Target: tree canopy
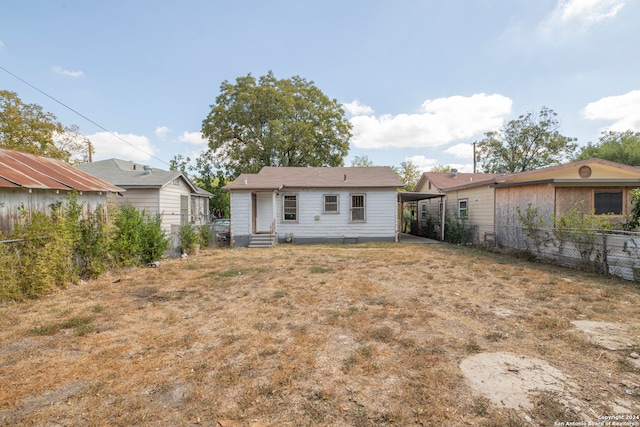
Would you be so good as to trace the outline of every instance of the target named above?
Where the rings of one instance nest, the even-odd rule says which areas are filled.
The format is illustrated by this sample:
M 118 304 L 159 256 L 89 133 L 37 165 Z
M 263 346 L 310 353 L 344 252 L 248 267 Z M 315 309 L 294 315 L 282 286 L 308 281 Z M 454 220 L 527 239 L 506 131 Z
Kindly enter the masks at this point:
M 478 143 L 477 160 L 482 164 L 484 173 L 513 172 L 522 172 L 561 163 L 564 160 L 570 158 L 577 148 L 576 139 L 561 135 L 559 131 L 559 122 L 554 111 L 546 107 L 542 107 L 539 113 L 535 114 L 530 112 L 510 121 L 498 131 L 487 132 L 484 139 Z
M 221 84 L 220 93 L 202 125 L 202 133 L 209 141 L 209 146 L 218 168 L 223 168 L 232 179 L 242 173 L 255 173 L 265 166 L 342 166 L 348 152 L 351 133 L 351 124 L 344 116 L 344 111 L 338 102 L 327 97 L 311 82 L 297 76 L 279 80 L 270 72 L 256 80 L 251 74 L 237 78 L 235 85 L 226 81 Z
M 580 151 L 574 160 L 584 160 L 592 158 L 598 158 L 632 166 L 640 166 L 640 132 L 635 132 L 628 130 L 624 132 L 603 132 L 597 144 L 590 143 L 586 146 L 580 148 Z
M 65 127 L 59 122 L 54 114 L 43 111 L 42 107 L 36 104 L 24 104 L 15 92 L 0 90 L 0 147 L 60 159 L 70 163 L 74 157 L 88 152 L 90 148 L 89 140 L 83 135 L 79 134 L 77 126 Z

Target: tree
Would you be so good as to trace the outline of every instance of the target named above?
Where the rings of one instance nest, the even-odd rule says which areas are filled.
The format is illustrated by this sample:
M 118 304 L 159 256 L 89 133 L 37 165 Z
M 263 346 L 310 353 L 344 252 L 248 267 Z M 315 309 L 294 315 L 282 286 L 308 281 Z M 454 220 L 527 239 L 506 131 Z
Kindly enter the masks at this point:
M 589 143 L 586 147 L 581 147 L 579 153 L 574 160 L 584 160 L 592 158 L 598 158 L 632 166 L 640 166 L 640 132 L 635 132 L 628 130 L 624 132 L 603 132 L 599 139 L 599 143 L 595 144 Z
M 442 173 L 451 172 L 451 166 L 449 165 L 436 165 L 430 169 L 430 172 L 437 172 Z
M 180 171 L 190 178 L 193 183 L 199 187 L 213 194 L 213 196 L 210 200 L 210 213 L 214 213 L 218 217 L 225 217 L 230 211 L 230 203 L 229 192 L 221 188 L 230 181 L 224 175 L 223 171 L 215 169 L 211 150 L 204 150 L 195 160 L 195 165 L 191 164 L 191 159 L 180 154 L 174 156 L 170 161 L 170 170 Z
M 487 132 L 484 139 L 478 143 L 478 152 L 477 159 L 483 166 L 483 171 L 487 173 L 510 172 L 522 172 L 561 163 L 572 155 L 577 148 L 576 139 L 559 134 L 559 122 L 554 111 L 543 106 L 538 114 L 528 113 L 510 121 L 498 131 Z
M 311 82 L 297 76 L 287 79 L 279 80 L 270 72 L 256 80 L 251 74 L 237 78 L 234 85 L 225 80 L 220 87 L 221 92 L 207 117 L 203 120 L 202 133 L 209 141 L 209 146 L 216 161 L 216 167 L 225 169 L 228 176 L 235 178 L 241 173 L 255 173 L 265 166 L 341 166 L 348 151 L 351 134 L 351 124 L 344 116 L 344 111 L 338 102 L 327 97 Z
M 362 155 L 360 156 L 356 155 L 352 160 L 351 165 L 353 167 L 369 167 L 374 166 L 374 165 L 370 158 L 366 155 Z
M 422 171 L 411 161 L 401 161 L 400 168 L 392 167 L 394 171 L 403 182 L 404 184 L 403 191 L 413 191 L 419 180 L 422 175 Z
M 0 147 L 56 158 L 68 162 L 79 161 L 91 148 L 88 138 L 79 134 L 77 126 L 65 127 L 59 122 L 54 114 L 43 111 L 42 107 L 36 104 L 24 104 L 16 93 L 0 89 Z

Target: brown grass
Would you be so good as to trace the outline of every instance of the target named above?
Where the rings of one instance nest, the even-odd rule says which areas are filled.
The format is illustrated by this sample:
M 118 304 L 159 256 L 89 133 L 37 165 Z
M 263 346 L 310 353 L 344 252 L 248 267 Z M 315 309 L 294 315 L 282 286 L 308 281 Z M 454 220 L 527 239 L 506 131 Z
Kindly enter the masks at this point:
M 611 415 L 605 403 L 626 396 L 611 375 L 626 375 L 638 383 L 637 369 L 620 367 L 620 355 L 602 356 L 602 350 L 588 344 L 568 323 L 577 318 L 617 322 L 640 322 L 640 292 L 635 284 L 454 246 L 418 246 L 394 244 L 281 246 L 267 250 L 209 249 L 187 259 L 166 260 L 156 269 L 137 269 L 111 274 L 33 301 L 0 306 L 0 425 L 198 425 L 277 426 L 325 425 L 342 426 L 407 425 L 529 425 L 516 412 L 493 406 L 488 400 L 470 393 L 458 366 L 463 358 L 480 351 L 506 351 L 544 359 L 566 374 L 596 410 Z M 562 411 L 548 395 L 538 400 L 532 419 L 552 424 Z M 511 317 L 496 316 L 496 309 L 511 310 Z

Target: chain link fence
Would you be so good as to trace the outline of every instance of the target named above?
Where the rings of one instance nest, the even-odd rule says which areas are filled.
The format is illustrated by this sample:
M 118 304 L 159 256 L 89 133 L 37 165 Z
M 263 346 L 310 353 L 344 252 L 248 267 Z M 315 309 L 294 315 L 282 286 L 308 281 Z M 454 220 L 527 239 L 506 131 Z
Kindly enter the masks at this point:
M 588 230 L 549 228 L 530 229 L 520 228 L 517 249 L 525 250 L 541 261 L 562 265 L 619 277 L 628 280 L 640 282 L 640 233 L 635 232 L 604 230 Z

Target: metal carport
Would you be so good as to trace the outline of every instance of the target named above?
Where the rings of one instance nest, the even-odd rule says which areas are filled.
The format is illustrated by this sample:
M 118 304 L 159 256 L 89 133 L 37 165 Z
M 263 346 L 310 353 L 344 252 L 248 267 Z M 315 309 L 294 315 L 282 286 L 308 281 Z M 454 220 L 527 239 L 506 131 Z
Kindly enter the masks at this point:
M 441 198 L 442 205 L 440 223 L 441 224 L 440 231 L 440 240 L 444 240 L 444 226 L 441 225 L 445 223 L 445 214 L 446 208 L 445 204 L 446 202 L 444 194 L 423 193 L 417 192 L 399 192 L 398 195 L 399 217 L 401 222 L 401 229 L 402 227 L 402 211 L 403 213 L 405 203 L 415 203 L 417 207 L 417 201 L 426 200 L 434 198 Z M 411 218 L 411 234 L 417 234 L 417 219 Z

